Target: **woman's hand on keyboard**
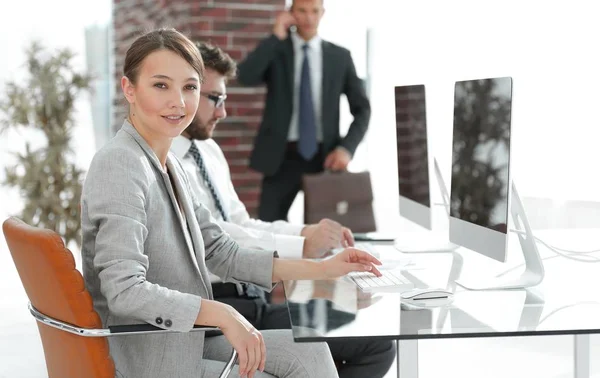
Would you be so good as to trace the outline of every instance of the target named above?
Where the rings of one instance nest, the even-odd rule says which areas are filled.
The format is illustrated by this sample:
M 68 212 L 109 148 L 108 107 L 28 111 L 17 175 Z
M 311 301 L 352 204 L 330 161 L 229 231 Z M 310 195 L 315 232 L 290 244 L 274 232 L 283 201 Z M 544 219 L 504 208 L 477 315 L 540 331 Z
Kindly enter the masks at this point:
M 367 252 L 353 248 L 346 248 L 345 250 L 328 259 L 321 262 L 322 265 L 323 263 L 325 275 L 329 278 L 335 278 L 346 275 L 351 272 L 372 272 L 375 276 L 380 277 L 381 273 L 376 267 L 382 263 L 376 258 Z

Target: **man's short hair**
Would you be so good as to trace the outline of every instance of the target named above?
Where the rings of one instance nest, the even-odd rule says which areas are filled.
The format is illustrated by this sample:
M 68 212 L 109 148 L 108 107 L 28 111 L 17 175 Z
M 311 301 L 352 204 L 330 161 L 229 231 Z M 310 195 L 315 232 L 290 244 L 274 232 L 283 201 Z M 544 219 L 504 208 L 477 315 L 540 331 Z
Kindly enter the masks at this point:
M 227 53 L 220 48 L 209 43 L 203 42 L 196 42 L 197 46 L 201 54 L 205 68 L 214 70 L 228 79 L 231 79 L 235 77 L 237 72 L 237 64 Z

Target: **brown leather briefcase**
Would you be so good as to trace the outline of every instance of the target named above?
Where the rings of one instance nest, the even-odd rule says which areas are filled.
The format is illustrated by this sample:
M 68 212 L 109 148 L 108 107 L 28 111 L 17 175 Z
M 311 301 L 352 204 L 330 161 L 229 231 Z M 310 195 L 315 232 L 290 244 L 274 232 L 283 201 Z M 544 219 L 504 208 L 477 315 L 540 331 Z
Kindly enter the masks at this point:
M 352 173 L 348 172 L 326 172 L 319 174 L 303 175 L 303 188 L 305 201 L 304 210 L 304 223 L 309 224 L 316 223 L 325 217 L 336 221 L 349 228 L 354 232 L 371 232 L 376 230 L 372 204 L 373 196 L 369 172 Z

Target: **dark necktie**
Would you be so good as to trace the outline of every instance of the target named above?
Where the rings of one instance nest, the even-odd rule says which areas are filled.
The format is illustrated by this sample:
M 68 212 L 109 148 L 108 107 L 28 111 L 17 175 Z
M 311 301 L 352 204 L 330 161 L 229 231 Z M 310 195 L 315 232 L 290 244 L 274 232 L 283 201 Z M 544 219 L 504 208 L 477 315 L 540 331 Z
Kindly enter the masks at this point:
M 310 66 L 308 58 L 308 44 L 302 45 L 303 53 L 303 61 L 301 71 L 299 98 L 299 111 L 298 126 L 299 130 L 298 147 L 298 151 L 305 160 L 311 160 L 317 152 L 316 123 L 312 94 L 311 85 Z
M 201 175 L 203 179 L 211 194 L 216 206 L 224 221 L 228 221 L 228 218 L 221 201 L 221 197 L 218 195 L 217 190 L 214 186 L 207 170 L 206 169 L 203 159 L 197 147 L 193 141 L 192 142 L 189 151 L 188 151 L 195 161 L 199 169 Z
M 212 183 L 212 181 L 204 163 L 203 159 L 195 143 L 192 141 L 189 151 L 188 151 L 196 163 L 199 169 L 201 175 L 212 196 L 217 208 L 221 215 L 224 221 L 228 221 L 228 217 L 224 210 L 221 200 L 221 198 L 218 194 L 217 190 Z M 254 285 L 244 283 L 236 284 L 239 293 L 247 295 L 249 297 L 257 297 L 264 296 L 263 291 Z

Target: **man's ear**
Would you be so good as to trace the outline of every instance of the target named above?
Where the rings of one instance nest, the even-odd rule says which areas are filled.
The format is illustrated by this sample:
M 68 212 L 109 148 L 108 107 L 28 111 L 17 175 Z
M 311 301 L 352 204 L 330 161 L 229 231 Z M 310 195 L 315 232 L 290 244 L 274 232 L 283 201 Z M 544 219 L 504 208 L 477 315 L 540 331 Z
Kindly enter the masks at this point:
M 135 101 L 135 90 L 134 86 L 131 82 L 128 77 L 124 76 L 123 76 L 121 80 L 121 84 L 122 90 L 128 102 L 128 103 L 133 104 Z

